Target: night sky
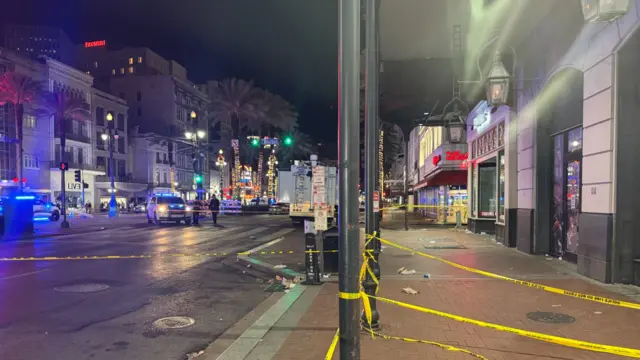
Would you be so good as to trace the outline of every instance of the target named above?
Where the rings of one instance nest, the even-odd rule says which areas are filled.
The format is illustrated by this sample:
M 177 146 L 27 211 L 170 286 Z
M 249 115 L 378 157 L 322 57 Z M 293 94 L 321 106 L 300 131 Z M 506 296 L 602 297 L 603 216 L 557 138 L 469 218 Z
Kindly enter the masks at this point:
M 337 1 L 319 0 L 42 0 L 17 0 L 0 12 L 0 23 L 56 26 L 62 28 L 75 43 L 106 39 L 110 45 L 134 46 L 147 46 L 166 58 L 175 60 L 187 68 L 190 80 L 198 83 L 232 77 L 254 80 L 256 84 L 284 97 L 296 107 L 300 114 L 299 120 L 302 130 L 320 141 L 335 142 L 337 127 L 337 42 L 338 10 Z

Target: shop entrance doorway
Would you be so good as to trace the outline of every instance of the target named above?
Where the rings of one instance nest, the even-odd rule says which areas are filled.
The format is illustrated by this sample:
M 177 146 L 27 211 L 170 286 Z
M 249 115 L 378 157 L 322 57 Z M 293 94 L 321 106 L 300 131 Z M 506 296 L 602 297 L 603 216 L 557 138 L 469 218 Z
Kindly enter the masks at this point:
M 552 234 L 551 253 L 568 261 L 577 262 L 577 257 L 579 242 L 579 231 L 581 200 L 582 168 L 582 128 L 578 127 L 553 136 L 554 149 L 553 166 L 554 172 L 553 176 L 552 223 L 551 230 Z

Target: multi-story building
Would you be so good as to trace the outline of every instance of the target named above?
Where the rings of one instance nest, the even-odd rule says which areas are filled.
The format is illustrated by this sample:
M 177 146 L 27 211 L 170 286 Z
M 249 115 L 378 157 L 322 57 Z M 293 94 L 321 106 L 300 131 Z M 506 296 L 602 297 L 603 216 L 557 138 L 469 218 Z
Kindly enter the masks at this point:
M 78 52 L 77 66 L 81 69 L 93 75 L 96 79 L 96 85 L 100 87 L 108 87 L 111 78 L 118 77 L 145 75 L 171 75 L 183 81 L 187 81 L 187 72 L 185 68 L 175 61 L 166 59 L 161 56 L 150 49 L 145 47 L 138 47 L 134 48 L 128 47 L 116 50 L 109 49 L 105 41 L 94 41 L 92 42 L 87 42 L 83 45 L 79 45 Z
M 52 137 L 52 124 L 48 116 L 38 115 L 37 108 L 27 103 L 24 110 L 23 121 L 23 172 L 22 177 L 27 180 L 25 186 L 32 191 L 41 192 L 45 199 L 49 197 L 49 180 L 50 174 L 48 165 L 52 157 L 51 141 Z M 15 141 L 9 141 L 17 138 L 14 117 L 14 104 L 6 104 L 0 108 L 0 136 L 4 139 L 0 144 L 0 176 L 1 184 L 11 185 L 17 176 L 17 164 L 16 159 L 17 149 Z M 0 74 L 9 71 L 13 71 L 30 77 L 35 81 L 42 81 L 46 79 L 46 68 L 40 63 L 11 50 L 0 48 Z
M 133 168 L 130 153 L 130 140 L 127 119 L 128 107 L 125 100 L 94 88 L 92 92 L 92 121 L 95 131 L 95 136 L 93 140 L 96 168 L 106 174 L 96 177 L 96 187 L 99 198 L 96 207 L 100 206 L 106 209 L 110 200 L 111 194 L 110 141 L 113 141 L 113 176 L 116 201 L 120 204 L 128 206 L 132 200 L 136 202 L 135 198 L 142 197 L 149 186 L 146 178 L 138 179 L 133 176 Z M 107 119 L 107 113 L 112 115 L 112 124 Z
M 4 30 L 4 46 L 9 49 L 16 51 L 26 56 L 34 58 L 38 56 L 45 56 L 62 62 L 66 64 L 72 65 L 75 57 L 75 46 L 68 37 L 65 32 L 58 28 L 45 26 L 5 25 Z
M 60 196 L 62 186 L 66 188 L 67 205 L 72 206 L 80 206 L 83 200 L 98 204 L 98 194 L 95 188 L 96 176 L 105 175 L 104 169 L 100 169 L 96 166 L 94 150 L 95 138 L 95 130 L 93 121 L 84 121 L 69 119 L 65 119 L 65 134 L 66 142 L 64 151 L 60 148 L 60 126 L 54 126 L 52 117 L 53 139 L 50 146 L 53 156 L 50 165 L 51 174 L 50 187 L 53 198 L 57 200 Z M 93 78 L 89 75 L 51 58 L 42 58 L 47 70 L 47 78 L 48 90 L 52 92 L 63 92 L 68 96 L 80 99 L 88 104 L 88 109 L 92 109 L 92 88 Z M 68 163 L 70 168 L 65 177 L 65 183 L 61 185 L 61 178 L 59 164 L 63 160 L 62 151 L 64 152 L 64 161 Z M 73 175 L 72 170 L 82 170 L 82 181 L 86 183 L 88 187 L 84 190 L 81 183 L 76 182 Z

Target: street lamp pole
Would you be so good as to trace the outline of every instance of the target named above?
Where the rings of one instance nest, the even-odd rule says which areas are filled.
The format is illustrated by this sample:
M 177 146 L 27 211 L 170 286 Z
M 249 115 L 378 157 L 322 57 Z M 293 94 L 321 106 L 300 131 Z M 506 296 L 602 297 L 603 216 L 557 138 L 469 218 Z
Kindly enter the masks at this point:
M 201 130 L 196 130 L 195 133 L 185 132 L 185 137 L 193 142 L 194 153 L 193 156 L 193 162 L 194 176 L 196 184 L 196 189 L 197 199 L 202 201 L 203 185 L 203 165 L 201 162 L 199 148 L 199 139 L 203 139 L 206 135 L 205 131 Z M 192 123 L 196 126 L 197 115 L 195 111 L 191 111 L 190 116 Z
M 117 204 L 115 196 L 114 163 L 113 157 L 114 147 L 114 139 L 117 139 L 118 134 L 114 134 L 113 116 L 112 112 L 107 112 L 106 118 L 108 126 L 107 127 L 108 132 L 107 139 L 108 137 L 109 155 L 109 164 L 110 186 L 111 193 L 109 207 L 109 217 L 113 218 L 117 216 Z M 104 140 L 104 134 L 103 135 Z
M 377 33 L 378 22 L 377 24 L 378 0 L 366 0 L 366 16 L 365 20 L 366 48 L 365 91 L 365 180 L 365 233 L 371 235 L 376 231 L 376 214 L 373 207 L 374 203 L 374 194 L 378 177 L 378 162 L 377 157 L 379 148 L 378 143 L 379 134 L 378 129 L 379 67 Z M 376 245 L 377 239 L 367 242 L 367 249 L 372 251 L 366 259 L 376 278 L 380 277 L 380 267 L 373 253 L 378 247 Z M 374 329 L 379 329 L 379 316 L 375 299 L 371 299 L 371 321 L 362 313 L 362 321 L 365 326 Z M 368 271 L 362 285 L 367 295 L 375 295 L 376 282 Z
M 224 175 L 224 169 L 227 164 L 224 158 L 223 149 L 219 149 L 219 151 L 218 156 L 216 164 L 219 170 L 220 174 L 220 199 L 222 200 L 223 195 Z
M 339 62 L 338 66 L 339 88 L 339 128 L 338 132 L 339 144 L 339 198 L 338 211 L 339 255 L 339 298 L 340 360 L 360 360 L 360 350 L 359 271 L 359 248 L 360 238 L 358 209 L 359 143 L 360 51 L 360 0 L 339 0 Z

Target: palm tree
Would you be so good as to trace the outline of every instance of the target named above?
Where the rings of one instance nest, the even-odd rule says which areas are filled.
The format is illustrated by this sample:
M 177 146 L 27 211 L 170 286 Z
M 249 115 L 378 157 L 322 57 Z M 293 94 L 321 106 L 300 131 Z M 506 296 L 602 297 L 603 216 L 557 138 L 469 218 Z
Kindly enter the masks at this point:
M 23 126 L 24 104 L 34 104 L 41 88 L 41 83 L 34 81 L 31 77 L 14 72 L 6 72 L 0 76 L 0 105 L 13 104 L 14 108 L 14 119 L 16 130 L 16 136 L 17 140 L 16 147 L 16 169 L 21 191 L 23 186 L 22 178 L 23 168 Z
M 42 94 L 42 105 L 40 112 L 54 117 L 54 122 L 58 129 L 58 133 L 60 138 L 60 162 L 65 162 L 66 133 L 66 124 L 68 120 L 86 121 L 90 121 L 91 115 L 87 103 L 82 99 L 70 96 L 64 92 L 58 92 L 52 93 L 48 92 Z M 66 202 L 65 175 L 65 171 L 61 171 L 61 190 L 63 213 L 64 219 L 61 225 L 63 227 L 68 227 L 68 223 L 66 220 Z
M 310 155 L 316 152 L 316 146 L 310 136 L 295 129 L 290 135 L 292 142 L 292 146 L 280 146 L 278 151 L 280 160 L 279 163 L 283 166 L 288 166 L 292 160 L 297 160 L 308 159 Z

